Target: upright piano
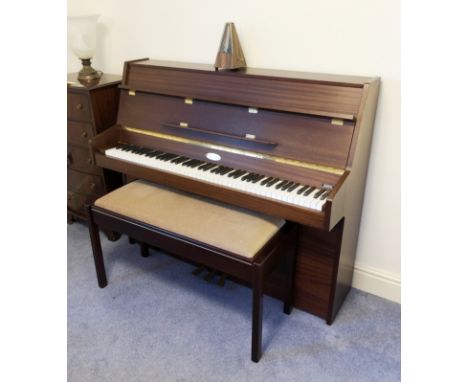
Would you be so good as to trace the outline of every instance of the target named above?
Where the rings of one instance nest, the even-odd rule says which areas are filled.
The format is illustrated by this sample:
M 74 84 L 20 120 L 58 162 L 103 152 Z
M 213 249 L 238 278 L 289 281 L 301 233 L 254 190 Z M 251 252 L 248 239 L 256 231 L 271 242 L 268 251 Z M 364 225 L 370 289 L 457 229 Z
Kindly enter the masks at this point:
M 332 323 L 351 286 L 373 127 L 379 88 L 379 79 L 248 68 L 236 71 L 217 71 L 210 65 L 193 64 L 142 59 L 124 63 L 117 124 L 89 141 L 94 163 L 104 168 L 222 201 L 234 205 L 280 217 L 299 224 L 299 231 L 294 306 L 325 319 L 328 324 Z M 281 271 L 269 280 L 266 292 L 279 298 Z

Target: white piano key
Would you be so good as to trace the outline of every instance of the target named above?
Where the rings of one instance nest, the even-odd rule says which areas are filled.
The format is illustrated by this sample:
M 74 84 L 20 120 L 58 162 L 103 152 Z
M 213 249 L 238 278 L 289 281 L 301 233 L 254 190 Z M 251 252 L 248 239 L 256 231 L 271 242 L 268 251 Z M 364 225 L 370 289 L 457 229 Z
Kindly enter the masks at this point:
M 105 150 L 105 155 L 114 158 L 124 160 L 148 167 L 175 174 L 180 175 L 218 185 L 228 188 L 295 205 L 301 206 L 309 209 L 321 211 L 323 206 L 326 202 L 326 198 L 323 200 L 314 196 L 320 192 L 319 188 L 315 189 L 307 196 L 296 194 L 305 185 L 300 185 L 294 190 L 289 192 L 280 188 L 276 188 L 283 180 L 278 181 L 272 186 L 263 185 L 260 183 L 268 177 L 264 176 L 255 183 L 241 179 L 250 173 L 247 172 L 236 178 L 227 176 L 234 171 L 234 169 L 222 175 L 212 172 L 216 167 L 211 168 L 205 171 L 199 168 L 203 164 L 199 164 L 195 167 L 183 166 L 183 163 L 172 163 L 173 158 L 166 160 L 162 160 L 155 157 L 150 157 L 143 154 L 130 151 L 126 151 L 118 147 Z M 190 161 L 188 158 L 185 162 Z

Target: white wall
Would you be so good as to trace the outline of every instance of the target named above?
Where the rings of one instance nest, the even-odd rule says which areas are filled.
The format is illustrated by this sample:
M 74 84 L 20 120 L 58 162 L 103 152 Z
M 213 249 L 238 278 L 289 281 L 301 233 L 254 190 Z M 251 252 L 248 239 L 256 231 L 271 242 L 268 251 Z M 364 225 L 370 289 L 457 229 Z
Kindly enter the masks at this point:
M 99 44 L 94 67 L 110 73 L 122 73 L 123 61 L 143 57 L 213 64 L 225 22 L 230 21 L 235 23 L 248 65 L 258 67 L 381 77 L 381 90 L 369 169 L 355 272 L 353 283 L 356 287 L 396 301 L 400 300 L 400 6 L 397 0 L 290 0 L 286 1 L 250 0 L 170 0 L 97 0 L 93 1 L 68 0 L 69 14 L 84 13 L 100 13 Z M 68 59 L 68 71 L 75 71 L 80 64 L 70 53 Z

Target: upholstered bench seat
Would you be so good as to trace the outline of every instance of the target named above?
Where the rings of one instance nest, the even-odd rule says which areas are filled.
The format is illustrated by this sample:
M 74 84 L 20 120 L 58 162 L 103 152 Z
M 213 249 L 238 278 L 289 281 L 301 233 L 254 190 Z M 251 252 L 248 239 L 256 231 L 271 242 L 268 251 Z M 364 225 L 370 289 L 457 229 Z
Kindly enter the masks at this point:
M 148 182 L 143 180 L 139 180 L 128 184 L 96 200 L 95 205 L 102 208 L 163 229 L 213 246 L 247 258 L 253 258 L 259 251 L 277 232 L 286 222 L 282 219 L 268 216 L 232 206 L 212 200 Z
M 147 256 L 149 246 L 156 247 L 169 254 L 198 265 L 208 268 L 213 272 L 221 272 L 252 286 L 252 341 L 251 360 L 258 362 L 262 353 L 262 321 L 263 291 L 266 277 L 282 263 L 285 283 L 280 282 L 275 286 L 284 302 L 283 311 L 288 315 L 292 308 L 297 226 L 282 219 L 265 215 L 228 205 L 212 200 L 141 180 L 128 184 L 96 200 L 94 204 L 87 207 L 89 229 L 98 283 L 101 289 L 108 285 L 99 233 L 99 228 L 105 229 L 127 235 L 140 243 L 142 256 Z

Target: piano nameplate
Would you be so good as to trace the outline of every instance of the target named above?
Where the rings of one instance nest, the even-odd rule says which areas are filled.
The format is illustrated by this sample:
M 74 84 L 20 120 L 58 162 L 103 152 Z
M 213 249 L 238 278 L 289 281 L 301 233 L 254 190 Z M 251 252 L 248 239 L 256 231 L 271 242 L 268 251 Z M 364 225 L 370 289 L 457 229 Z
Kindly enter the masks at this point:
M 171 141 L 193 145 L 210 149 L 244 156 L 258 159 L 267 160 L 292 166 L 315 170 L 322 172 L 341 176 L 344 172 L 345 169 L 313 163 L 296 160 L 247 150 L 239 149 L 218 144 L 215 144 L 204 141 L 168 134 L 124 126 L 123 129 L 130 132 L 154 137 Z

